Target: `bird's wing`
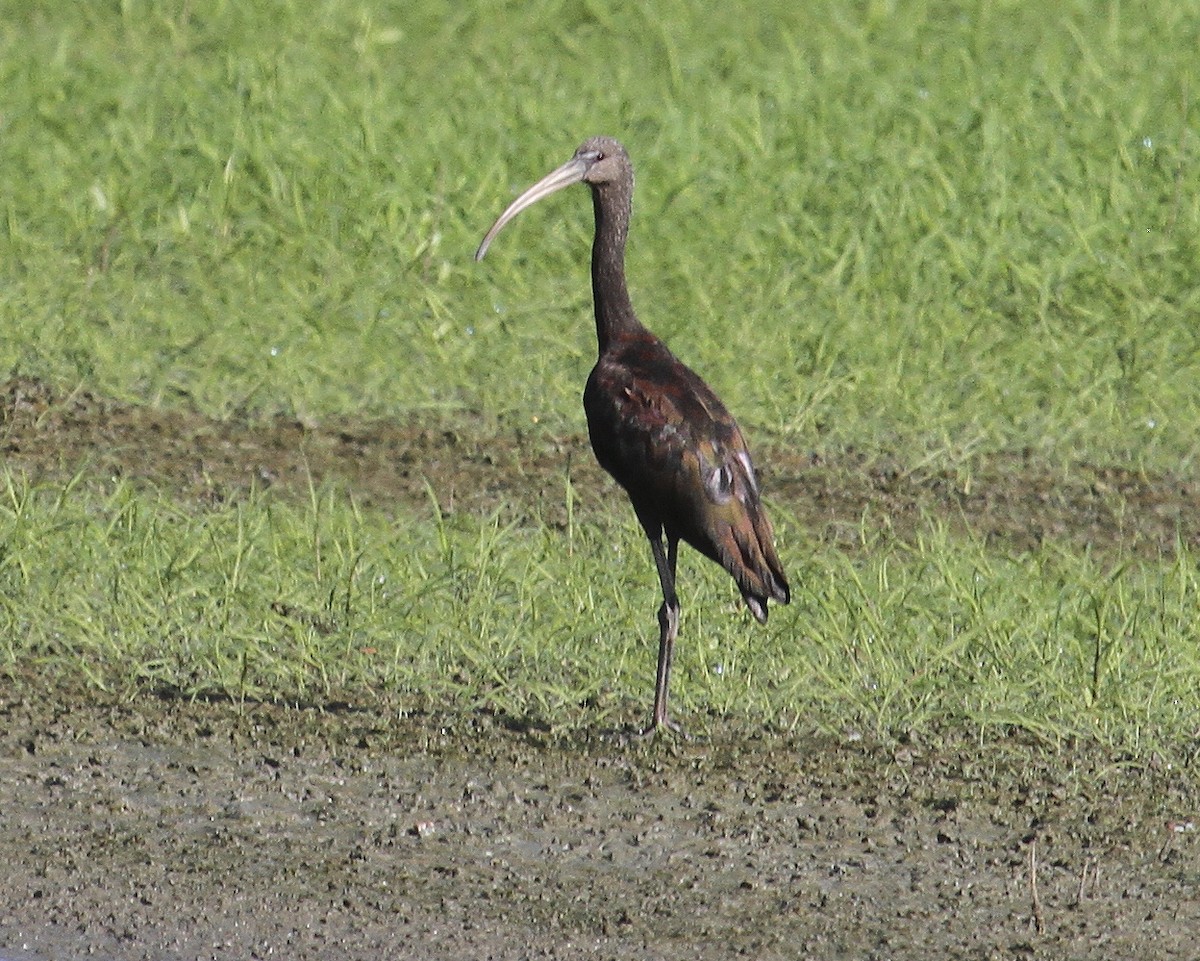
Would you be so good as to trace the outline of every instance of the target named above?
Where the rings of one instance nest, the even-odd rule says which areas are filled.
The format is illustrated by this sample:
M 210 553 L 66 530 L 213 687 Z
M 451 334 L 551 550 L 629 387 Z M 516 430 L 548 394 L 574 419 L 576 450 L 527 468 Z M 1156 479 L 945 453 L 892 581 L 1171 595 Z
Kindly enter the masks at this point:
M 585 394 L 590 436 L 599 461 L 628 492 L 641 518 L 659 522 L 720 564 L 735 578 L 754 614 L 764 619 L 766 597 L 785 601 L 788 590 L 772 545 L 773 535 L 759 501 L 759 489 L 751 459 L 738 424 L 703 380 L 663 348 L 646 349 L 597 364 Z
M 603 466 L 628 488 L 627 479 L 637 483 L 639 490 L 704 494 L 716 504 L 726 503 L 743 485 L 748 496 L 758 495 L 749 455 L 737 424 L 705 382 L 658 343 L 635 351 L 627 351 L 613 359 L 601 359 L 593 372 L 584 399 L 594 446 Z

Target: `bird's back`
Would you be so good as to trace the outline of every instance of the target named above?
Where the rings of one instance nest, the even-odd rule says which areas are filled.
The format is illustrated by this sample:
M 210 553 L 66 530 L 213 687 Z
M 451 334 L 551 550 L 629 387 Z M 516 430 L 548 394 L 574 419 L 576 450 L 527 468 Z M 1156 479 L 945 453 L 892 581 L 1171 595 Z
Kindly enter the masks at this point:
M 739 427 L 712 390 L 655 336 L 644 330 L 636 336 L 624 338 L 602 353 L 588 381 L 583 398 L 591 442 L 599 463 L 625 488 L 642 523 L 652 530 L 658 525 L 723 566 L 733 576 L 749 608 L 759 620 L 766 620 L 768 599 L 787 604 L 791 593 L 775 550 L 771 526 L 761 506 L 755 472 Z

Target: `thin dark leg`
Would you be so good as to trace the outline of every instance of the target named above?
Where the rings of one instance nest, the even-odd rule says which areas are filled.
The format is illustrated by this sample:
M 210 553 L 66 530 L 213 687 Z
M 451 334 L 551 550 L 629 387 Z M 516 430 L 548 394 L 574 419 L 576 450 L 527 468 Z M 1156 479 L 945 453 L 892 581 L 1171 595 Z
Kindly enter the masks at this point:
M 658 613 L 660 636 L 654 707 L 651 724 L 643 731 L 643 735 L 652 734 L 660 725 L 686 737 L 681 727 L 668 717 L 668 696 L 674 644 L 678 630 L 680 607 L 675 587 L 678 538 L 668 534 L 665 551 L 661 535 L 655 536 L 648 533 L 659 576 L 664 599 Z

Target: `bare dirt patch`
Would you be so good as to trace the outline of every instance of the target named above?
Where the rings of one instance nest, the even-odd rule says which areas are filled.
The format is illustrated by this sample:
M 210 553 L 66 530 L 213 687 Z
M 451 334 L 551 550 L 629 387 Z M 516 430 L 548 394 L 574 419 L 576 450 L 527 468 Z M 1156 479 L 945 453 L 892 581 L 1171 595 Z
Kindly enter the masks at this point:
M 519 731 L 484 716 L 399 716 L 382 707 L 338 711 L 144 697 L 131 704 L 30 673 L 0 687 L 0 960 L 67 958 L 434 958 L 1194 958 L 1199 921 L 1195 774 L 1152 759 L 1133 760 L 1085 746 L 1039 744 L 1017 733 L 980 742 L 960 733 L 891 743 L 769 731 L 714 717 L 709 740 L 638 742 L 613 734 Z M 383 510 L 426 505 L 431 484 L 445 510 L 522 510 L 554 521 L 568 471 L 586 510 L 620 510 L 581 439 L 394 423 L 215 422 L 184 412 L 139 408 L 81 392 L 61 396 L 39 382 L 18 379 L 0 387 L 0 459 L 34 478 L 132 479 L 205 504 L 264 486 L 288 498 L 330 483 Z M 1158 555 L 1200 537 L 1192 481 L 1086 465 L 1053 473 L 1018 455 L 977 463 L 968 475 L 914 470 L 892 457 L 845 452 L 833 459 L 759 443 L 767 490 L 811 536 L 856 546 L 863 525 L 907 537 L 932 520 L 1021 549 L 1049 537 L 1116 554 Z
M 980 745 L 941 741 L 882 744 L 765 732 L 718 722 L 705 743 L 637 742 L 596 734 L 561 739 L 517 734 L 481 717 L 402 717 L 166 701 L 103 705 L 91 693 L 58 689 L 0 698 L 0 904 L 0 957 L 11 958 L 605 958 L 1193 958 L 1200 919 L 1190 777 L 1069 747 L 1056 752 L 1011 739 Z

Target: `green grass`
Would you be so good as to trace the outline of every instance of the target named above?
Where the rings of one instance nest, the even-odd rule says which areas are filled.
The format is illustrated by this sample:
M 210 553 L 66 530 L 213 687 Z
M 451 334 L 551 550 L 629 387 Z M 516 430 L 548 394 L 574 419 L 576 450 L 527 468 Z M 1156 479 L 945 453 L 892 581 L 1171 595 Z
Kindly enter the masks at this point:
M 631 525 L 589 525 L 558 534 L 543 526 L 438 514 L 434 524 L 390 524 L 331 494 L 297 506 L 260 496 L 204 512 L 182 511 L 164 497 L 118 485 L 103 499 L 68 487 L 36 487 L 8 478 L 0 515 L 0 661 L 38 672 L 82 671 L 97 687 L 127 697 L 145 689 L 308 701 L 371 700 L 403 709 L 486 709 L 560 726 L 636 721 L 647 710 L 652 686 L 657 596 L 644 539 Z M 910 544 L 879 538 L 858 558 L 831 552 L 794 564 L 795 598 L 765 629 L 753 630 L 724 574 L 689 553 L 682 558 L 684 631 L 677 662 L 676 701 L 683 712 L 716 711 L 779 727 L 831 727 L 875 735 L 956 725 L 969 732 L 1020 727 L 1052 738 L 1078 735 L 1129 748 L 1162 748 L 1171 733 L 1193 732 L 1200 680 L 1193 614 L 1200 603 L 1200 574 L 1186 549 L 1171 562 L 1111 565 L 1049 547 L 1021 557 L 996 556 L 974 542 L 950 538 L 933 525 L 929 537 Z
M 1200 23 L 1177 4 L 1069 4 L 1048 15 L 1037 3 L 751 4 L 718 24 L 680 3 L 620 6 L 568 1 L 458 9 L 404 4 L 168 4 L 130 1 L 103 5 L 8 4 L 0 79 L 9 93 L 0 156 L 11 185 L 4 202 L 1 367 L 97 385 L 118 395 L 164 404 L 184 396 L 205 410 L 302 413 L 484 410 L 572 430 L 593 348 L 585 263 L 591 210 L 582 188 L 521 219 L 480 267 L 469 258 L 485 228 L 514 193 L 600 130 L 625 138 L 640 172 L 630 271 L 643 318 L 701 370 L 746 422 L 810 445 L 853 443 L 954 451 L 1032 446 L 1051 458 L 1119 458 L 1162 468 L 1196 459 L 1200 193 L 1194 75 Z
M 0 1 L 0 83 L 7 93 L 0 121 L 0 369 L 155 405 L 185 405 L 222 416 L 432 415 L 450 425 L 467 410 L 491 415 L 502 430 L 580 431 L 579 393 L 594 353 L 586 263 L 592 212 L 582 187 L 523 215 L 479 266 L 470 257 L 485 228 L 516 192 L 601 131 L 624 139 L 639 170 L 629 274 L 641 316 L 716 387 L 753 436 L 825 451 L 850 445 L 936 468 L 992 451 L 1024 450 L 1055 466 L 1083 460 L 1186 474 L 1200 454 L 1200 166 L 1195 59 L 1200 23 L 1181 3 L 896 2 L 747 4 L 713 19 L 676 0 L 630 5 L 548 0 L 524 4 L 138 2 L 70 5 Z M 306 510 L 263 496 L 205 512 L 157 493 L 9 481 L 0 518 L 1 657 L 10 665 L 85 671 L 98 685 L 130 693 L 147 683 L 260 697 L 415 695 L 587 723 L 640 704 L 650 688 L 655 587 L 646 550 L 620 507 L 611 525 L 571 531 L 488 518 L 362 515 L 344 495 L 318 490 Z M 721 575 L 697 563 L 688 568 L 677 696 L 681 709 L 893 730 L 926 723 L 1008 724 L 1132 745 L 1191 736 L 1197 689 L 1195 562 L 1185 549 L 1160 563 L 1094 557 L 1054 546 L 1018 557 L 931 529 L 920 543 L 880 542 L 853 556 L 807 546 L 806 531 L 782 524 L 781 541 L 799 596 L 764 632 L 748 630 Z

